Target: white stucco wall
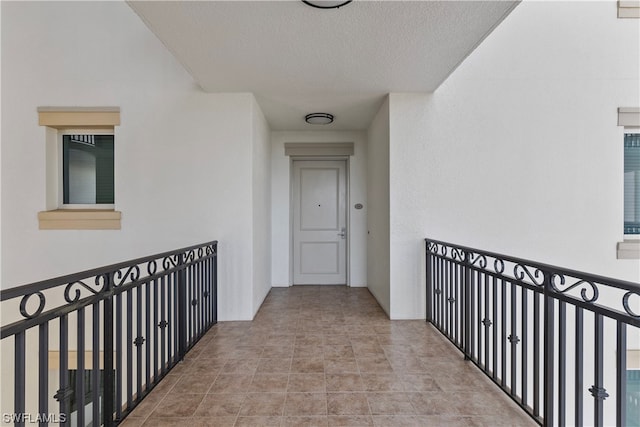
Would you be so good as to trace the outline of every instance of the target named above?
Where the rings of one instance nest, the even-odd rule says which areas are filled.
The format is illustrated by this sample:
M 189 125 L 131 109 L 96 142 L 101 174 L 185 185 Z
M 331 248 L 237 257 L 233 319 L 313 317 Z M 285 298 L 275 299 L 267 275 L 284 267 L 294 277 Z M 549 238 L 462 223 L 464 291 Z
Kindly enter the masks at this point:
M 291 286 L 290 259 L 290 245 L 291 239 L 290 220 L 290 158 L 284 155 L 284 143 L 354 142 L 354 155 L 349 158 L 349 201 L 348 206 L 349 228 L 349 250 L 348 285 L 360 288 L 367 285 L 366 232 L 366 217 L 368 212 L 366 186 L 366 173 L 367 159 L 366 136 L 365 132 L 317 131 L 276 131 L 271 133 L 272 147 L 272 282 L 273 287 Z M 360 210 L 353 208 L 356 203 L 364 204 L 364 208 Z
M 252 112 L 255 102 L 252 94 L 206 94 L 196 87 L 190 76 L 124 2 L 2 2 L 2 287 L 6 288 L 214 239 L 219 239 L 219 316 L 221 320 L 252 318 L 252 268 L 246 268 L 254 249 L 252 238 Z M 116 209 L 122 211 L 122 231 L 38 231 L 37 212 L 46 209 L 45 128 L 38 126 L 37 106 L 120 106 L 122 124 L 116 128 Z M 264 130 L 258 138 L 264 143 Z
M 369 206 L 367 218 L 367 286 L 386 313 L 390 315 L 390 226 L 389 185 L 390 181 L 389 170 L 389 102 L 387 98 L 380 108 L 368 130 L 367 198 Z
M 638 20 L 616 19 L 616 2 L 522 2 L 433 95 L 390 94 L 390 114 L 391 318 L 424 318 L 424 280 L 423 237 L 429 237 L 593 273 L 637 282 L 640 278 L 639 260 L 616 260 L 616 242 L 622 241 L 623 201 L 623 129 L 617 126 L 617 107 L 640 105 L 640 45 Z
M 271 155 L 270 128 L 257 102 L 253 98 L 252 105 L 252 132 L 253 152 L 252 156 L 253 225 L 253 300 L 252 315 L 255 315 L 271 288 Z

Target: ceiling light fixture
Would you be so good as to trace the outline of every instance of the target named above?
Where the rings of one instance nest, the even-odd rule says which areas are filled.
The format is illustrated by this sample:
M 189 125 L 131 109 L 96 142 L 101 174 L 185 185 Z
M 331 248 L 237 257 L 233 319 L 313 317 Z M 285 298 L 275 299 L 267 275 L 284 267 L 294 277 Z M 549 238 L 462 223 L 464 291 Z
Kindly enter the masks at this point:
M 343 1 L 318 0 L 317 0 L 302 0 L 302 2 L 312 7 L 322 9 L 336 9 L 348 4 L 353 0 Z
M 334 115 L 327 113 L 312 113 L 305 116 L 306 123 L 317 125 L 326 125 L 332 123 L 334 119 Z

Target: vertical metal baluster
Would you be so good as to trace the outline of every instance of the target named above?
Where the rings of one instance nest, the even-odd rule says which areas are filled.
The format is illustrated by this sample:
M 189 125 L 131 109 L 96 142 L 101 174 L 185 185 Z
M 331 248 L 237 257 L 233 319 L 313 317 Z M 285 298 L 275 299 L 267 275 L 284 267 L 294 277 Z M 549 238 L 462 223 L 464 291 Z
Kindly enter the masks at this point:
M 468 356 L 470 360 L 475 360 L 475 351 L 474 351 L 476 344 L 475 330 L 473 325 L 475 317 L 475 295 L 476 291 L 475 284 L 475 273 L 470 266 L 467 266 L 469 273 L 466 277 L 469 279 L 468 290 L 469 288 L 468 295 L 469 298 L 468 303 L 469 309 L 468 314 L 467 325 L 467 329 L 469 336 L 469 346 L 468 350 L 469 352 Z
M 626 324 L 618 320 L 617 323 L 617 337 L 616 366 L 617 377 L 616 390 L 617 401 L 616 402 L 616 424 L 619 426 L 626 426 L 627 424 L 626 418 L 627 392 L 627 336 Z
M 168 358 L 168 353 L 167 349 L 171 347 L 170 340 L 167 345 L 168 336 L 167 335 L 169 329 L 170 313 L 170 304 L 171 306 L 169 291 L 168 279 L 166 275 L 163 275 L 161 281 L 161 291 L 160 304 L 163 315 L 161 317 L 164 327 L 160 330 L 161 336 L 160 349 L 161 357 L 160 355 L 161 367 L 161 377 L 166 373 Z M 165 303 L 165 293 L 167 300 Z
M 522 350 L 521 357 L 522 355 L 521 370 L 522 374 L 521 401 L 522 405 L 526 406 L 528 399 L 528 291 L 525 287 L 521 287 L 521 299 L 522 311 L 521 320 Z
M 538 291 L 534 291 L 533 296 L 533 374 L 533 415 L 537 418 L 540 414 L 540 338 L 540 294 Z
M 199 306 L 200 310 L 198 310 L 198 328 L 199 334 L 201 337 L 204 333 L 205 327 L 205 310 L 204 312 L 206 306 L 205 301 L 204 294 L 206 290 L 204 279 L 204 265 L 203 261 L 198 261 L 198 264 L 196 265 L 196 269 L 198 280 L 198 289 L 200 290 L 198 294 L 200 297 L 202 303 Z
M 77 426 L 85 426 L 85 386 L 85 368 L 84 364 L 85 360 L 85 322 L 84 307 L 77 310 L 77 350 L 76 354 L 77 362 L 77 366 L 75 392 L 75 397 L 77 412 Z
M 142 360 L 143 352 L 142 323 L 142 314 L 143 306 L 142 308 L 141 288 L 144 284 L 140 284 L 135 287 L 136 303 L 135 307 L 136 315 L 136 337 L 133 342 L 129 342 L 129 347 L 136 346 L 136 396 L 135 401 L 141 400 L 142 384 Z
M 498 317 L 497 310 L 498 304 L 497 300 L 498 296 L 497 285 L 497 281 L 496 277 L 492 277 L 492 312 L 493 328 L 492 332 L 493 348 L 493 373 L 492 377 L 494 381 L 497 381 L 498 359 L 498 321 Z
M 490 340 L 489 327 L 485 327 L 484 334 L 485 355 L 484 356 L 484 367 L 486 372 L 489 373 L 490 367 Z M 490 299 L 489 276 L 484 275 L 484 314 L 485 318 L 489 319 L 490 305 Z
M 477 330 L 476 335 L 477 343 L 476 358 L 478 363 L 481 364 L 482 348 L 482 329 L 483 325 L 482 320 L 482 297 L 483 281 L 484 275 L 479 271 L 475 273 L 477 278 L 477 282 L 475 287 L 477 295 L 476 305 L 476 309 L 477 315 L 475 321 Z M 485 364 L 486 366 L 486 359 Z
M 594 373 L 595 383 L 590 390 L 594 398 L 594 426 L 603 427 L 603 403 L 606 392 L 604 388 L 603 379 L 603 317 L 601 314 L 595 313 L 595 354 Z
M 126 396 L 126 400 L 127 404 L 126 409 L 128 412 L 132 407 L 133 383 L 133 338 L 133 293 L 131 289 L 126 290 L 126 370 L 127 379 Z
M 455 326 L 453 321 L 455 314 L 455 306 L 448 301 L 451 299 L 455 299 L 454 293 L 456 292 L 456 287 L 457 277 L 453 277 L 455 271 L 456 275 L 458 271 L 453 269 L 453 264 L 450 260 L 445 260 L 449 272 L 448 276 L 445 271 L 447 283 L 447 312 L 448 316 L 447 323 L 447 333 L 453 337 L 457 335 Z
M 555 322 L 554 315 L 554 300 L 551 295 L 552 289 L 551 290 L 550 274 L 545 271 L 544 294 L 544 382 L 543 386 L 544 404 L 544 415 L 543 417 L 544 425 L 549 426 L 554 425 L 554 395 L 555 391 L 554 380 L 554 326 Z
M 559 301 L 558 318 L 558 382 L 558 421 L 560 425 L 566 425 L 566 303 L 563 301 Z
M 506 371 L 506 346 L 507 340 L 506 317 L 506 312 L 505 283 L 504 279 L 500 279 L 501 308 L 501 387 L 506 390 L 506 380 L 507 376 Z
M 191 279 L 191 270 L 190 265 L 185 263 L 183 268 L 184 286 L 186 295 L 184 308 L 183 306 L 185 323 L 182 350 L 182 359 L 189 347 L 188 345 L 191 339 L 193 332 L 192 328 L 193 324 L 193 302 L 194 298 L 193 291 L 193 282 Z
M 14 412 L 17 417 L 25 413 L 25 397 L 26 393 L 25 382 L 26 369 L 25 360 L 26 351 L 25 338 L 25 332 L 21 331 L 14 335 L 14 357 L 15 363 L 14 370 Z M 20 418 L 14 421 L 16 426 L 25 426 L 25 420 Z
M 103 397 L 102 423 L 108 427 L 113 426 L 114 400 L 113 400 L 115 385 L 119 384 L 115 378 L 113 366 L 114 351 L 113 340 L 113 297 L 111 293 L 113 283 L 111 274 L 107 274 L 105 277 L 106 282 L 105 286 L 105 290 L 108 294 L 104 301 L 103 307 L 104 311 L 103 315 L 104 319 L 103 323 L 104 331 L 104 342 L 103 346 L 104 352 L 104 388 L 102 393 Z
M 179 281 L 178 277 L 180 273 L 176 270 L 174 273 L 173 282 L 173 314 L 174 318 L 172 323 L 173 325 L 172 330 L 174 349 L 173 347 L 172 366 L 174 365 L 181 359 L 180 350 L 180 337 L 181 319 L 180 317 L 183 312 L 180 308 L 181 301 L 184 301 L 184 297 L 180 297 L 181 293 L 179 290 Z
M 59 382 L 60 388 L 58 392 L 60 407 L 60 414 L 64 414 L 66 416 L 61 425 L 70 425 L 70 414 L 69 395 L 71 391 L 69 387 L 68 368 L 68 316 L 65 314 L 60 317 L 60 350 L 59 357 L 60 361 L 59 370 Z
M 583 362 L 583 309 L 579 307 L 576 307 L 575 336 L 575 406 L 575 426 L 583 426 L 583 396 L 584 390 L 583 377 L 584 373 Z
M 210 273 L 212 262 L 213 262 L 211 258 L 207 258 L 203 267 L 203 269 L 207 291 L 209 295 L 207 302 L 206 319 L 207 327 L 211 326 L 212 322 L 212 303 L 213 299 L 212 284 L 212 278 Z
M 218 315 L 217 317 L 218 287 L 218 281 L 217 283 L 218 278 L 217 257 L 217 242 L 214 245 L 215 254 L 213 260 L 213 281 L 214 303 L 213 307 L 214 309 L 214 315 L 213 317 L 214 323 L 217 323 Z
M 48 327 L 49 323 L 47 322 L 39 325 L 39 392 L 38 390 L 39 398 L 39 414 L 45 416 L 49 413 L 48 406 L 48 387 L 49 389 L 48 378 L 49 374 L 48 369 L 49 348 L 48 339 L 49 341 Z M 47 426 L 49 422 L 43 421 L 40 422 L 40 426 Z
M 446 288 L 444 281 L 444 260 L 438 258 L 439 269 L 438 270 L 439 274 L 439 278 L 438 282 L 440 291 L 439 298 L 439 306 L 440 304 L 439 313 L 440 311 L 439 321 L 440 331 L 445 332 L 446 313 L 445 315 L 446 306 L 445 302 Z
M 463 321 L 464 329 L 463 336 L 465 360 L 469 360 L 471 351 L 471 318 L 471 282 L 470 255 L 469 251 L 465 251 L 464 264 L 464 302 L 461 306 L 463 309 Z
M 175 354 L 175 346 L 174 333 L 177 325 L 174 312 L 175 305 L 174 280 L 174 275 L 172 273 L 166 276 L 167 282 L 167 315 L 168 327 L 166 328 L 167 344 L 167 368 L 172 367 Z
M 153 358 L 153 374 L 154 384 L 158 382 L 160 369 L 158 365 L 159 351 L 158 331 L 160 321 L 158 317 L 160 309 L 158 303 L 159 305 L 158 294 L 160 285 L 157 278 L 153 280 L 153 325 L 153 347 L 154 351 Z M 164 318 L 160 315 L 160 319 Z
M 100 375 L 100 334 L 100 302 L 98 301 L 92 305 L 92 366 L 91 374 L 92 396 L 92 425 L 101 425 L 100 414 L 100 394 L 101 390 Z
M 448 266 L 448 262 L 444 259 L 442 259 L 443 268 L 442 272 L 443 278 L 442 284 L 443 296 L 443 316 L 444 314 L 443 323 L 443 329 L 446 335 L 450 333 L 449 325 L 450 311 L 450 304 L 447 302 L 450 297 L 450 285 L 449 281 L 447 277 Z
M 433 309 L 431 304 L 433 304 L 433 266 L 432 264 L 433 258 L 430 251 L 429 253 L 429 242 L 425 241 L 425 246 L 426 252 L 425 254 L 426 260 L 425 264 L 427 268 L 426 274 L 427 280 L 427 291 L 425 305 L 427 309 L 426 317 L 427 321 L 433 323 Z
M 124 387 L 122 372 L 123 359 L 122 344 L 123 338 L 122 319 L 123 315 L 122 310 L 122 301 L 123 295 L 121 292 L 116 295 L 116 350 L 115 354 L 116 360 L 116 371 L 115 369 L 116 379 L 115 387 L 116 395 L 115 409 L 116 415 L 116 420 L 120 420 L 122 416 L 122 406 L 123 398 L 122 400 L 123 385 Z
M 516 397 L 517 393 L 517 344 L 518 340 L 517 335 L 517 324 L 516 301 L 516 294 L 517 286 L 515 282 L 510 282 L 510 291 L 511 303 L 510 301 L 511 311 L 510 328 L 512 336 L 512 340 L 510 348 L 510 353 L 511 359 L 510 363 L 511 371 L 511 395 Z
M 438 265 L 437 272 L 438 276 L 437 280 L 437 284 L 439 291 L 437 298 L 438 308 L 438 329 L 444 333 L 445 314 L 444 313 L 445 308 L 444 305 L 445 289 L 443 279 L 443 263 L 442 259 L 438 257 L 436 260 Z
M 152 320 L 151 309 L 152 311 L 151 302 L 151 298 L 150 294 L 151 288 L 151 281 L 144 283 L 145 289 L 145 314 L 146 326 L 145 337 L 146 339 L 144 344 L 146 376 L 145 381 L 145 391 L 149 391 L 151 383 L 151 351 L 150 347 L 151 343 L 151 324 Z

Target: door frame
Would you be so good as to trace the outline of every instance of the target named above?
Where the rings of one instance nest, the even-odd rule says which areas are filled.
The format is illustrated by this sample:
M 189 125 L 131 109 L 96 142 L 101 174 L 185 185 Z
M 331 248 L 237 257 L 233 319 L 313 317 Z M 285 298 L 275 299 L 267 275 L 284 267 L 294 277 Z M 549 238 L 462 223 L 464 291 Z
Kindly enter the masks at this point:
M 345 161 L 345 169 L 346 181 L 345 204 L 346 214 L 345 222 L 347 229 L 346 245 L 345 250 L 346 273 L 345 286 L 351 287 L 350 269 L 350 244 L 351 240 L 350 211 L 350 156 L 341 155 L 299 156 L 291 155 L 289 158 L 289 170 L 290 174 L 289 181 L 289 259 L 289 287 L 293 286 L 294 276 L 294 181 L 294 162 L 299 161 Z

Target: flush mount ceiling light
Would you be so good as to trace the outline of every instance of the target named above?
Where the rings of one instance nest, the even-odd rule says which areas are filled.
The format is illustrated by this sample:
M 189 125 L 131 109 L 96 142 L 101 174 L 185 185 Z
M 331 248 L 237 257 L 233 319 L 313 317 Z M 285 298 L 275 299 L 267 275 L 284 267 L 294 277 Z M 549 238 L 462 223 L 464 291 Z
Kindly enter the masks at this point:
M 342 1 L 320 0 L 302 0 L 302 2 L 312 7 L 322 9 L 336 9 L 341 7 L 347 4 L 351 3 L 352 0 L 346 1 Z
M 327 113 L 313 113 L 305 116 L 305 121 L 310 124 L 319 125 L 326 125 L 332 123 L 334 119 L 334 115 Z

